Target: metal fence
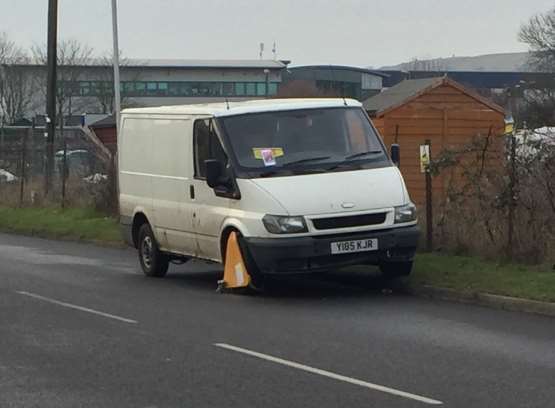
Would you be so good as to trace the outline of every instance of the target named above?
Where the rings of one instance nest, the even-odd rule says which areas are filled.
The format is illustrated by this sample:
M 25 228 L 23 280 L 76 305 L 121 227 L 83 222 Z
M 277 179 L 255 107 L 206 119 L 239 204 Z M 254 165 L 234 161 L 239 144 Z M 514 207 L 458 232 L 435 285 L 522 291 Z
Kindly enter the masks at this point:
M 493 153 L 491 144 L 486 137 L 477 138 L 471 143 L 457 150 L 446 149 L 434 157 L 435 174 L 447 176 L 445 180 L 446 198 L 436 205 L 437 216 L 434 220 L 437 228 L 436 247 L 462 253 L 478 254 L 499 259 L 515 260 L 532 263 L 555 262 L 555 137 L 552 131 L 543 136 L 529 130 L 522 130 L 515 136 L 509 136 L 503 153 L 503 161 L 497 165 L 487 165 L 487 158 Z
M 44 128 L 28 127 L 0 127 L 0 204 L 14 206 L 45 205 L 56 206 L 91 206 L 104 211 L 115 211 L 117 200 L 115 193 L 115 170 L 114 161 L 110 152 L 102 146 L 86 128 L 77 127 L 58 129 L 54 139 L 54 168 L 48 189 L 46 176 L 47 160 L 47 141 Z

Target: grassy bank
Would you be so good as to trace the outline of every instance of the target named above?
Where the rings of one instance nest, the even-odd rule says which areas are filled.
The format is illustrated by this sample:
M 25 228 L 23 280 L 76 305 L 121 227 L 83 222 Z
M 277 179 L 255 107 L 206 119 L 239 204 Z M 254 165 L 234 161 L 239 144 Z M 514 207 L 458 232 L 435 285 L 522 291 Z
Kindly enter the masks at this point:
M 534 266 L 507 264 L 485 261 L 478 258 L 432 254 L 419 254 L 416 261 L 414 273 L 411 277 L 411 282 L 417 284 L 424 284 L 438 287 L 449 288 L 468 293 L 474 293 L 479 292 L 523 298 L 534 300 L 555 302 L 555 271 L 552 266 L 547 265 L 539 266 Z
M 116 219 L 101 214 L 89 209 L 75 208 L 62 210 L 53 208 L 14 208 L 0 207 L 0 231 L 31 235 L 49 238 L 77 240 L 115 244 L 121 243 L 121 237 Z

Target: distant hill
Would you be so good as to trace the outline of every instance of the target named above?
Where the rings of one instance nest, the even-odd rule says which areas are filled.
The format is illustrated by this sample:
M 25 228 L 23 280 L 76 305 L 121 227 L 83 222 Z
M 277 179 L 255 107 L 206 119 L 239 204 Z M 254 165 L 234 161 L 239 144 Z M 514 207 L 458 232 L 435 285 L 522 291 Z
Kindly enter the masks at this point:
M 497 71 L 502 72 L 513 71 L 530 71 L 527 63 L 528 55 L 527 51 L 522 53 L 508 53 L 492 54 L 470 57 L 457 57 L 441 58 L 425 60 L 416 60 L 392 66 L 386 66 L 379 68 L 382 70 L 412 70 L 435 71 Z

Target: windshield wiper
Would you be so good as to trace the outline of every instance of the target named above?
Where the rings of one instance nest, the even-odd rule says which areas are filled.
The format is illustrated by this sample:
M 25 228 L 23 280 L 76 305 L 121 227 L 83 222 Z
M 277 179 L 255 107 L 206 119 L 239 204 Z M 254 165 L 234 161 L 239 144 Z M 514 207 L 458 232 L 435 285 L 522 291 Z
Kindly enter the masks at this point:
M 282 167 L 285 167 L 293 165 L 300 164 L 313 161 L 317 161 L 329 159 L 332 157 L 330 156 L 321 156 L 319 157 L 314 157 L 302 159 L 290 162 L 284 163 L 283 162 Z
M 373 151 L 368 151 L 355 154 L 345 157 L 344 161 L 345 160 L 351 160 L 368 155 L 382 153 L 384 152 L 381 150 L 371 150 Z
M 291 175 L 295 173 L 289 169 L 284 169 L 278 168 L 276 167 L 275 169 L 271 169 L 264 171 L 261 172 L 256 175 L 256 177 L 265 178 L 276 176 L 276 175 L 281 176 Z
M 266 178 L 271 177 L 275 175 L 279 174 L 279 172 L 274 170 L 269 171 L 262 172 L 257 176 L 261 178 Z

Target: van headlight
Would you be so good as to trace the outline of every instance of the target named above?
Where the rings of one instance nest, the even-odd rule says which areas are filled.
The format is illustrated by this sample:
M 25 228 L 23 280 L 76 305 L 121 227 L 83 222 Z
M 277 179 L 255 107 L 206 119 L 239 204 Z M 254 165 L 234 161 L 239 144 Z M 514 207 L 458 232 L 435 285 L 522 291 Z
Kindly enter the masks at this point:
M 417 220 L 416 206 L 412 203 L 401 206 L 395 207 L 395 222 L 396 224 L 412 222 Z
M 269 215 L 265 215 L 262 220 L 267 231 L 274 234 L 287 234 L 309 232 L 303 216 L 285 216 Z

